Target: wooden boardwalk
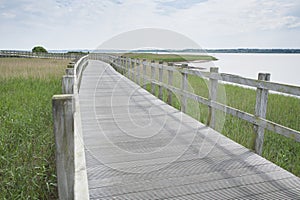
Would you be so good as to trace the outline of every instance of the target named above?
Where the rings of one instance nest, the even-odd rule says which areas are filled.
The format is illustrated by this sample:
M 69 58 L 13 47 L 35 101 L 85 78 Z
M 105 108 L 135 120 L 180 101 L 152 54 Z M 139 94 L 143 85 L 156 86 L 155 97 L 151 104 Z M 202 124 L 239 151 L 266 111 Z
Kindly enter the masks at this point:
M 211 129 L 163 102 L 118 73 L 109 65 L 100 61 L 90 61 L 83 75 L 79 94 L 83 136 L 85 148 L 90 199 L 226 199 L 300 199 L 300 179 L 297 177 Z

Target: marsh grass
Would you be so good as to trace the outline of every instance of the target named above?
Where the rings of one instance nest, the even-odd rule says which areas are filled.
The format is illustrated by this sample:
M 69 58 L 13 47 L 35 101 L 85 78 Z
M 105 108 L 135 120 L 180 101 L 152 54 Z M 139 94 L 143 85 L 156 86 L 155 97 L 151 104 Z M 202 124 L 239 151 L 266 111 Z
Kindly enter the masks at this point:
M 48 79 L 54 77 L 58 77 L 62 75 L 62 73 L 64 73 L 65 66 L 68 64 L 69 60 L 54 59 L 32 58 L 0 58 L 0 71 L 1 69 L 0 77 L 1 79 L 22 78 L 27 78 Z
M 205 60 L 205 61 L 218 60 L 214 57 L 209 55 L 191 55 L 185 54 L 181 55 L 177 54 L 162 54 L 144 53 L 126 53 L 121 55 L 124 56 L 136 59 L 146 59 L 149 61 L 153 60 L 157 61 L 170 62 L 182 62 L 186 61 Z
M 53 131 L 51 101 L 52 95 L 61 93 L 61 78 L 68 60 L 40 59 L 8 58 L 0 58 L 0 68 L 1 72 L 0 77 L 0 155 L 0 199 L 57 199 L 55 163 L 54 158 L 55 151 Z

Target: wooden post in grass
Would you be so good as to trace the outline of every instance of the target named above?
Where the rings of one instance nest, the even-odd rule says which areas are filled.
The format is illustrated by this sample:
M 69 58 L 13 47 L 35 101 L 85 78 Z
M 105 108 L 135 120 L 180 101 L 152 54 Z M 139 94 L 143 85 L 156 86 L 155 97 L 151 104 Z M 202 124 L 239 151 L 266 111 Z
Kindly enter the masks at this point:
M 255 112 L 255 116 L 261 118 L 266 118 L 267 105 L 268 99 L 268 90 L 266 89 L 261 88 L 257 88 L 256 93 L 256 101 Z M 261 126 L 254 125 L 255 139 L 255 143 L 253 142 L 255 144 L 254 149 L 255 151 L 258 155 L 262 155 L 264 138 L 264 128 L 260 127 Z M 270 74 L 266 73 L 259 73 L 258 76 L 258 80 L 263 81 L 270 81 Z
M 134 83 L 135 79 L 135 59 L 131 59 L 131 71 L 132 69 L 131 74 L 131 79 Z
M 126 71 L 126 58 L 124 55 L 122 58 L 122 74 L 125 75 Z
M 127 63 L 127 78 L 130 79 L 131 65 L 131 58 L 128 58 Z
M 144 58 L 142 63 L 143 67 L 143 79 L 142 77 L 143 81 L 143 88 L 146 89 L 147 77 L 146 79 L 147 75 L 146 77 L 147 73 L 147 60 L 145 59 Z
M 185 72 L 180 73 L 182 74 L 182 78 L 181 87 L 182 92 L 186 92 L 187 90 L 187 78 L 188 74 Z M 186 111 L 187 103 L 187 99 L 185 94 L 182 94 L 181 97 L 181 111 L 185 113 Z M 186 68 L 187 66 L 187 64 L 182 64 L 182 68 Z
M 75 173 L 74 164 L 74 131 L 73 108 L 73 104 L 74 102 L 73 95 L 68 94 L 64 95 L 54 95 L 52 99 L 52 108 L 53 114 L 54 130 L 56 149 L 56 157 L 57 179 L 57 183 L 58 189 L 59 199 L 74 199 L 74 193 L 73 189 L 74 185 L 74 177 Z
M 118 56 L 118 60 L 117 67 L 119 72 L 121 72 L 121 68 L 122 56 Z
M 154 96 L 155 94 L 155 84 L 152 82 L 155 81 L 155 68 L 154 64 L 155 66 L 155 62 L 153 59 L 151 62 L 151 92 Z
M 163 81 L 163 61 L 159 61 L 159 82 L 162 83 Z M 163 92 L 162 88 L 163 89 L 162 85 L 159 85 L 159 91 L 158 98 L 162 100 L 163 98 Z
M 74 75 L 74 68 L 69 68 L 69 67 L 65 69 L 66 75 Z
M 75 75 L 76 72 L 74 72 L 74 66 L 75 64 L 70 62 L 67 66 L 66 71 L 65 69 L 66 75 Z
M 218 80 L 211 78 L 209 78 L 209 98 L 208 98 L 210 102 L 218 100 L 217 99 L 218 81 Z M 207 123 L 208 126 L 214 129 L 215 127 L 215 113 L 216 109 L 211 106 L 209 106 L 208 122 Z M 210 69 L 210 73 L 218 73 L 218 68 L 216 67 L 211 67 Z
M 168 70 L 168 84 L 169 86 L 173 86 L 173 72 L 172 70 Z M 172 91 L 169 89 L 168 88 L 168 92 L 167 103 L 170 105 L 172 105 Z M 168 63 L 168 66 L 172 67 L 173 65 L 173 63 Z
M 140 61 L 137 57 L 136 62 L 136 82 L 139 86 L 140 84 Z

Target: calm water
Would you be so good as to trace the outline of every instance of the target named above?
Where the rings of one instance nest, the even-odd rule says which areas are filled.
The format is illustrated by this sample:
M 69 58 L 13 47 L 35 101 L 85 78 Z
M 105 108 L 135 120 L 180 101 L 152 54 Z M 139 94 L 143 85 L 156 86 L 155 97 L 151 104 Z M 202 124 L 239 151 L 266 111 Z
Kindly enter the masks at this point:
M 267 72 L 271 74 L 271 81 L 289 84 L 296 85 L 300 86 L 300 54 L 227 54 L 218 53 L 214 54 L 209 54 L 214 56 L 220 60 L 207 64 L 197 63 L 196 66 L 201 66 L 208 67 L 214 65 L 218 67 L 220 72 L 234 74 L 250 78 L 257 78 L 259 72 Z

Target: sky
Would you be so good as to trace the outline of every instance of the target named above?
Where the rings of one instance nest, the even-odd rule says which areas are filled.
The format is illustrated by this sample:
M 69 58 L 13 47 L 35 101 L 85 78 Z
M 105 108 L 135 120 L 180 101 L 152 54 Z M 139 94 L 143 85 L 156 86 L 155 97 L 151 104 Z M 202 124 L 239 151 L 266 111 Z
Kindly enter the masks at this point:
M 165 29 L 183 35 L 196 43 L 201 47 L 206 49 L 223 48 L 300 48 L 300 0 L 294 0 L 45 0 L 41 1 L 33 0 L 0 0 L 0 49 L 13 49 L 28 50 L 37 45 L 41 45 L 48 49 L 94 49 L 114 37 L 126 32 L 146 28 Z

